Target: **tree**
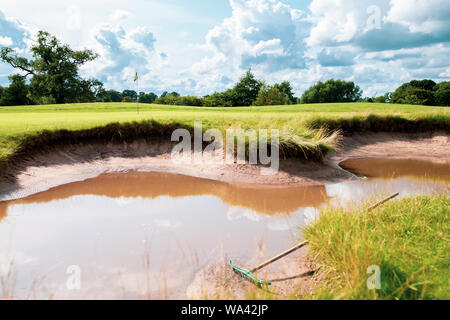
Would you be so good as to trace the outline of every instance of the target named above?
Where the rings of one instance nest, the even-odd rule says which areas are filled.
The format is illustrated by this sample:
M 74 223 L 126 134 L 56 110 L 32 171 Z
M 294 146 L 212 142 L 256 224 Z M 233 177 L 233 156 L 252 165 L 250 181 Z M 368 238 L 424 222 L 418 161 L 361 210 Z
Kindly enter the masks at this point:
M 95 95 L 95 101 L 98 102 L 112 102 L 109 93 L 104 89 L 103 84 L 98 88 L 98 89 Z
M 123 98 L 122 94 L 120 92 L 113 90 L 108 90 L 110 91 L 106 91 L 106 93 L 109 97 L 112 102 L 122 102 Z
M 182 96 L 179 101 L 179 105 L 188 106 L 202 106 L 203 104 L 203 103 L 202 99 L 196 96 Z
M 429 90 L 422 89 L 416 88 L 409 88 L 406 92 L 406 93 L 403 99 L 402 98 L 403 103 L 407 104 L 418 105 L 426 105 L 430 106 L 435 105 L 434 98 L 434 92 Z
M 392 97 L 392 102 L 399 104 L 407 104 L 430 105 L 434 105 L 434 91 L 436 87 L 436 83 L 432 80 L 414 80 L 410 82 L 403 84 L 393 92 Z
M 374 97 L 373 102 L 378 103 L 386 103 L 386 96 L 380 96 L 375 98 Z
M 203 99 L 203 106 L 212 107 L 232 107 L 233 103 L 231 99 L 231 90 L 229 90 L 225 92 L 216 92 L 213 94 L 209 96 L 205 96 Z
M 39 30 L 36 43 L 31 48 L 32 59 L 21 57 L 11 48 L 7 47 L 2 47 L 0 53 L 0 60 L 25 73 L 25 77 L 32 76 L 30 83 L 30 92 L 33 97 L 37 99 L 41 97 L 52 97 L 58 103 L 63 103 L 78 102 L 80 93 L 84 95 L 83 100 L 87 97 L 86 90 L 90 90 L 93 87 L 92 80 L 84 80 L 79 77 L 79 67 L 90 61 L 94 60 L 99 56 L 90 50 L 76 51 L 71 49 L 68 45 L 63 44 L 55 37 L 46 32 Z
M 342 102 L 355 102 L 361 100 L 362 92 L 359 87 L 353 82 L 346 82 L 348 81 L 330 79 L 323 83 L 319 81 L 317 84 L 311 87 L 306 91 L 304 93 L 301 98 L 301 103 L 319 103 Z
M 413 80 L 409 83 L 411 87 L 431 91 L 433 91 L 436 85 L 436 84 L 433 80 L 429 80 L 425 79 L 426 80 Z
M 79 85 L 75 91 L 75 98 L 72 102 L 80 103 L 84 103 L 89 102 L 96 101 L 97 97 L 103 95 L 104 90 L 103 83 L 95 79 L 89 80 L 81 80 Z
M 450 81 L 446 81 L 448 82 L 443 82 L 438 84 L 435 88 L 435 94 L 434 92 L 435 99 L 434 99 L 436 104 L 440 106 L 450 106 Z
M 122 102 L 124 102 L 128 103 L 133 102 L 132 98 L 129 96 L 124 96 Z
M 166 93 L 166 94 L 162 96 L 155 101 L 156 104 L 177 105 L 181 104 L 180 103 L 181 98 L 178 96 Z
M 140 92 L 138 100 L 141 103 L 149 103 L 149 104 L 154 102 L 158 97 L 156 94 L 152 93 L 147 94 L 143 92 Z
M 132 90 L 124 90 L 122 93 L 122 97 L 131 97 L 129 98 L 133 101 L 137 101 L 137 99 L 138 95 L 137 95 L 136 91 Z
M 250 106 L 255 101 L 260 89 L 262 84 L 261 81 L 257 80 L 251 71 L 252 70 L 248 70 L 244 76 L 240 80 L 229 93 L 233 106 Z
M 29 101 L 28 94 L 29 88 L 26 82 L 24 77 L 18 74 L 15 74 L 8 77 L 11 83 L 3 92 L 1 98 L 0 105 L 14 106 L 25 105 L 30 104 L 30 99 Z
M 258 106 L 271 105 L 279 105 L 290 104 L 290 99 L 285 93 L 281 91 L 279 85 L 269 86 L 267 84 L 263 83 L 255 101 L 254 100 L 254 105 Z
M 274 86 L 287 96 L 288 98 L 289 103 L 286 104 L 296 104 L 297 102 L 297 98 L 295 98 L 293 93 L 293 89 L 290 83 L 291 82 L 285 81 L 280 84 L 275 84 Z

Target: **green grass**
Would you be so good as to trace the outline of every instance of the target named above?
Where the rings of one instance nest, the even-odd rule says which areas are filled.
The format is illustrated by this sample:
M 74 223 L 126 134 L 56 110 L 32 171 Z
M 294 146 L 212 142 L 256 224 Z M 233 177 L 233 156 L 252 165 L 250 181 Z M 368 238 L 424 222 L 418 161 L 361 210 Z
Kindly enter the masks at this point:
M 448 108 L 402 105 L 361 103 L 252 107 L 226 108 L 211 108 L 151 105 L 141 104 L 139 116 L 136 112 L 136 105 L 132 103 L 91 103 L 80 104 L 4 107 L 0 107 L 0 169 L 5 167 L 19 156 L 31 149 L 42 148 L 68 139 L 74 143 L 81 142 L 87 139 L 129 139 L 151 135 L 167 137 L 171 133 L 163 127 L 173 128 L 175 126 L 191 129 L 195 120 L 202 121 L 204 129 L 217 128 L 224 131 L 229 128 L 280 129 L 282 135 L 281 139 L 283 156 L 303 156 L 309 159 L 320 160 L 327 151 L 336 147 L 338 135 L 331 135 L 331 131 L 342 129 L 345 132 L 380 131 L 412 131 L 443 130 L 450 131 L 450 119 Z
M 311 256 L 321 269 L 322 283 L 316 290 L 312 298 L 325 299 L 450 299 L 450 197 L 446 195 L 432 197 L 425 196 L 388 203 L 370 213 L 363 213 L 359 211 L 347 212 L 339 210 L 327 210 L 322 213 L 314 225 L 305 228 L 305 238 L 310 241 Z M 379 266 L 381 270 L 381 290 L 368 290 L 366 283 L 368 278 L 367 268 L 373 265 Z

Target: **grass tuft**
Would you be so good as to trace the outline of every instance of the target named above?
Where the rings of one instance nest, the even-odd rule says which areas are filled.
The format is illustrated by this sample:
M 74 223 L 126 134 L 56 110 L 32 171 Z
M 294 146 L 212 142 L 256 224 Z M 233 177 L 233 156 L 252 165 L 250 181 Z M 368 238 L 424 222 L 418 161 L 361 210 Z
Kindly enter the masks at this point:
M 314 298 L 329 299 L 449 299 L 450 275 L 450 222 L 450 198 L 447 194 L 439 196 L 423 196 L 389 203 L 369 213 L 357 211 L 346 212 L 341 210 L 330 209 L 323 212 L 314 225 L 309 226 L 304 229 L 305 238 L 310 241 L 311 256 L 320 267 L 323 283 L 314 293 Z M 369 290 L 366 283 L 370 275 L 366 272 L 370 266 L 379 266 L 381 270 L 381 290 Z

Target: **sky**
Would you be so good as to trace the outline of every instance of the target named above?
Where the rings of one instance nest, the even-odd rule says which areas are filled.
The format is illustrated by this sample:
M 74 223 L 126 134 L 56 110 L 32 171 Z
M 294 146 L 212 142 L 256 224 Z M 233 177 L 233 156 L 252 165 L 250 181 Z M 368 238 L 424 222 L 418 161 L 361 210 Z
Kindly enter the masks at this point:
M 43 0 L 0 0 L 0 45 L 15 48 L 18 53 L 27 56 L 34 37 L 38 30 L 46 30 L 77 50 L 91 48 L 100 55 L 98 59 L 83 66 L 81 73 L 85 78 L 96 78 L 104 82 L 106 88 L 118 90 L 131 89 L 148 92 L 176 91 L 182 94 L 203 95 L 230 88 L 249 67 L 257 77 L 269 83 L 290 81 L 298 97 L 314 83 L 332 78 L 356 82 L 364 91 L 365 96 L 381 95 L 394 89 L 402 83 L 415 79 L 432 79 L 437 82 L 450 81 L 450 0 L 157 0 L 89 0 L 65 1 Z M 0 85 L 6 86 L 13 69 L 4 63 L 0 63 Z M 133 83 L 135 71 L 140 75 L 139 88 Z

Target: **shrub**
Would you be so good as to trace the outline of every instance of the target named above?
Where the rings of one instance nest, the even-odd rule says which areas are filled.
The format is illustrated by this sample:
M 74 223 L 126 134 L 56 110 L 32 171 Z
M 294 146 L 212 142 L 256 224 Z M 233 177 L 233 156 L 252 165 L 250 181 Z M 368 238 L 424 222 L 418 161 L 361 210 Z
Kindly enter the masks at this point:
M 402 101 L 406 104 L 419 105 L 428 105 L 430 106 L 435 104 L 434 101 L 434 95 L 433 91 L 426 90 L 424 89 L 414 88 L 410 88 L 406 91 L 406 95 Z
M 177 104 L 185 106 L 202 106 L 203 104 L 203 103 L 202 99 L 196 96 L 184 96 L 179 99 L 178 98 Z
M 323 83 L 319 81 L 317 84 L 311 87 L 306 91 L 304 93 L 301 98 L 301 103 L 321 103 L 344 102 L 355 102 L 361 99 L 362 92 L 359 87 L 353 82 L 347 82 L 342 80 L 338 80 L 330 79 Z
M 373 102 L 378 103 L 386 103 L 386 97 L 384 96 L 380 96 L 375 98 L 374 97 Z
M 256 99 L 253 104 L 257 106 L 272 105 L 279 105 L 290 104 L 290 99 L 285 93 L 280 90 L 278 86 L 268 86 L 264 82 L 258 94 Z
M 439 84 L 435 87 L 435 95 L 434 93 L 435 99 L 435 103 L 440 106 L 450 106 L 450 81 L 446 82 L 443 82 Z
M 231 98 L 229 94 L 229 91 L 225 91 L 227 92 L 219 93 L 217 92 L 209 96 L 205 96 L 202 100 L 203 104 L 203 106 L 212 107 L 232 107 L 233 105 Z
M 392 102 L 395 103 L 402 104 L 425 105 L 435 105 L 435 95 L 434 91 L 436 88 L 436 83 L 431 80 L 414 80 L 410 82 L 402 84 L 392 95 Z
M 28 99 L 29 87 L 26 83 L 25 79 L 26 78 L 18 74 L 15 74 L 8 77 L 11 82 L 9 86 L 3 90 L 0 105 L 12 106 L 21 105 L 26 105 L 30 104 L 30 100 Z

